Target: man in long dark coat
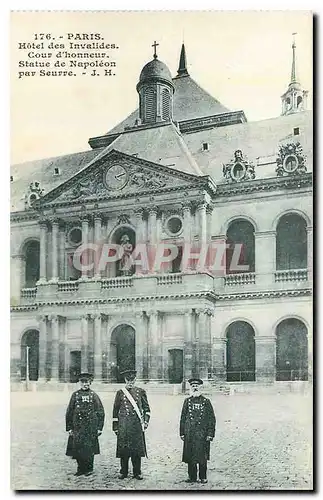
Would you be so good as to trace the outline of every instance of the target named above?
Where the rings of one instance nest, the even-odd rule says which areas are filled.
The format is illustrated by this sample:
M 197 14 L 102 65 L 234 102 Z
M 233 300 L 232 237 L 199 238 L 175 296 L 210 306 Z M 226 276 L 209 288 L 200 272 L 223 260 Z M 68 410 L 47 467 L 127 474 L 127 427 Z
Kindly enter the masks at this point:
M 212 441 L 215 435 L 216 420 L 212 404 L 210 400 L 204 397 L 201 393 L 202 380 L 198 378 L 193 378 L 188 381 L 191 387 L 192 395 L 184 400 L 180 422 L 180 438 L 184 441 L 183 450 L 182 461 L 188 464 L 188 478 L 186 482 L 193 483 L 197 481 L 197 466 L 199 466 L 199 478 L 202 483 L 207 483 L 207 462 L 210 458 L 210 441 Z
M 82 387 L 72 394 L 66 413 L 66 429 L 69 433 L 66 455 L 71 457 L 77 461 L 78 465 L 77 471 L 75 475 L 90 475 L 93 471 L 94 455 L 100 453 L 98 437 L 101 435 L 104 424 L 105 412 L 99 396 L 89 388 L 93 378 L 91 374 L 83 373 L 78 377 Z
M 133 477 L 140 480 L 143 479 L 141 471 L 141 458 L 147 456 L 144 431 L 147 429 L 150 417 L 150 409 L 146 392 L 142 389 L 135 386 L 136 371 L 132 370 L 128 370 L 121 373 L 125 378 L 126 383 L 125 388 L 117 391 L 115 398 L 113 410 L 113 430 L 117 436 L 117 444 L 116 457 L 120 458 L 121 466 L 119 479 L 123 479 L 128 476 L 129 468 L 129 458 L 131 458 L 133 469 Z

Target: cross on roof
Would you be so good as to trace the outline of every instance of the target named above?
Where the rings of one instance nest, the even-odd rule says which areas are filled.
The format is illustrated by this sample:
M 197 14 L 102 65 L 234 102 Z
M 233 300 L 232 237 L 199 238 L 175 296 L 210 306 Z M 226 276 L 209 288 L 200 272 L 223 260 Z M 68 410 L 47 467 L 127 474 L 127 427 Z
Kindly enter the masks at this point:
M 155 40 L 153 44 L 152 45 L 152 46 L 154 49 L 154 59 L 158 58 L 157 57 L 156 49 L 159 45 Z

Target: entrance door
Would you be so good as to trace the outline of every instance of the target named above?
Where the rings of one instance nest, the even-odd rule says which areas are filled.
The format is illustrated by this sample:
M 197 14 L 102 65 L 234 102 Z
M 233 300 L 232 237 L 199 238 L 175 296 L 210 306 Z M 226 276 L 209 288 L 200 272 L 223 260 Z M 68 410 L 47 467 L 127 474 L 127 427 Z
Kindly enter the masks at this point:
M 39 332 L 36 330 L 28 330 L 23 336 L 21 342 L 21 379 L 26 381 L 27 373 L 27 358 L 28 360 L 29 381 L 37 381 L 39 373 Z
M 251 325 L 243 321 L 238 321 L 233 323 L 228 327 L 227 334 L 227 382 L 255 381 L 255 348 L 254 331 Z
M 111 337 L 111 380 L 114 382 L 124 382 L 124 377 L 120 373 L 126 370 L 135 370 L 136 363 L 135 356 L 135 330 L 129 325 L 123 324 L 125 325 L 120 325 L 113 330 Z
M 284 320 L 277 326 L 276 333 L 277 337 L 276 350 L 276 380 L 279 381 L 308 380 L 308 348 L 307 329 L 304 323 L 295 318 L 290 318 L 285 320 Z
M 169 382 L 174 384 L 183 382 L 183 350 L 179 349 L 170 349 L 168 352 L 168 368 Z
M 78 382 L 78 377 L 81 372 L 81 351 L 77 350 L 75 351 L 71 351 L 70 354 L 70 383 L 74 383 Z

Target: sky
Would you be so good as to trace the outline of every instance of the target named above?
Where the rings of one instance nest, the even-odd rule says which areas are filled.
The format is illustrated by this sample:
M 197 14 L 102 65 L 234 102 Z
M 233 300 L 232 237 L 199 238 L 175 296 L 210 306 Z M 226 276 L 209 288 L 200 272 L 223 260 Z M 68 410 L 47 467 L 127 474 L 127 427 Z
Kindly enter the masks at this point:
M 152 58 L 153 50 L 151 46 L 155 39 L 159 44 L 157 51 L 159 59 L 168 65 L 172 75 L 176 75 L 182 41 L 185 42 L 189 73 L 201 86 L 228 108 L 232 110 L 244 110 L 249 122 L 278 116 L 281 112 L 281 96 L 287 88 L 290 78 L 292 58 L 292 33 L 296 32 L 297 72 L 302 86 L 309 91 L 309 107 L 311 107 L 312 87 L 312 14 L 305 11 L 237 11 L 93 12 L 15 12 L 11 13 L 10 53 L 11 93 L 11 164 L 88 150 L 88 138 L 104 134 L 134 110 L 139 105 L 136 87 L 141 69 Z M 101 33 L 106 43 L 115 43 L 120 47 L 116 53 L 116 77 L 92 77 L 88 75 L 73 77 L 25 77 L 17 79 L 18 63 L 22 53 L 18 48 L 18 43 L 32 41 L 34 33 L 53 33 L 57 36 L 67 33 Z

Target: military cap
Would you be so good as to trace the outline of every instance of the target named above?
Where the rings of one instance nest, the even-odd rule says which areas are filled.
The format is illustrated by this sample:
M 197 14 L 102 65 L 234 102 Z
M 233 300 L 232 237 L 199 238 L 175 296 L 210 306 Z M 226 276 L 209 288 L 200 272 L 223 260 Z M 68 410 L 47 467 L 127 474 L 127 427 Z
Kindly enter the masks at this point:
M 192 378 L 188 380 L 188 382 L 190 385 L 194 384 L 194 383 L 199 385 L 203 385 L 203 381 L 199 378 Z
M 79 382 L 81 380 L 91 380 L 92 382 L 93 378 L 93 375 L 89 373 L 85 372 L 79 374 L 78 378 Z

